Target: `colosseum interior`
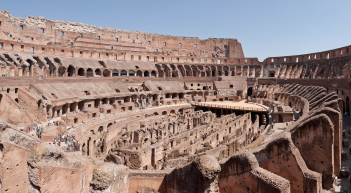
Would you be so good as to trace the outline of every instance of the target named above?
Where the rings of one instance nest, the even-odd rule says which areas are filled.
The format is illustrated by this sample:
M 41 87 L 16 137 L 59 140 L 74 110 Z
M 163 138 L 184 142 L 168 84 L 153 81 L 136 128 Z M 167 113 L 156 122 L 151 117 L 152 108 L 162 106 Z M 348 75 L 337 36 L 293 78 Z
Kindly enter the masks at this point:
M 30 16 L 23 18 L 14 17 L 7 11 L 0 11 L 0 127 L 0 192 L 63 192 L 174 193 L 293 192 L 342 192 L 349 189 L 350 154 L 348 148 L 350 134 L 346 129 L 346 121 L 350 121 L 351 71 L 350 46 L 335 49 L 322 52 L 291 56 L 269 57 L 262 62 L 255 58 L 245 58 L 241 43 L 236 39 L 181 37 L 122 30 Z

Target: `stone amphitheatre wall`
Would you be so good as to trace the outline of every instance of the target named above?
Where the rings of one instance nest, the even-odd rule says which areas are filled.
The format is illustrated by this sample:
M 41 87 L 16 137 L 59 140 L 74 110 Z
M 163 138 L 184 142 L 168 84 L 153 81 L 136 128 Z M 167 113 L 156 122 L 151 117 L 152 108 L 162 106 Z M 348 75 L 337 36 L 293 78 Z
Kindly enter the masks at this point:
M 343 114 L 350 114 L 351 85 L 349 79 L 351 74 L 349 46 L 323 52 L 296 56 L 270 57 L 261 62 L 254 58 L 245 58 L 241 45 L 236 39 L 225 39 L 211 38 L 204 40 L 198 38 L 171 36 L 106 28 L 71 22 L 50 20 L 40 17 L 15 18 L 7 11 L 0 11 L 0 118 L 4 120 L 0 122 L 0 187 L 2 192 L 94 192 L 99 193 L 112 192 L 131 193 L 227 192 L 334 192 L 333 178 L 340 174 L 341 165 Z M 81 146 L 73 151 L 62 142 L 62 146 L 50 144 L 62 136 L 74 136 Z M 288 121 L 279 121 L 279 128 L 271 126 L 268 113 L 274 114 L 290 112 Z M 258 105 L 263 111 L 241 107 L 229 108 L 228 102 L 238 102 L 242 105 Z M 35 122 L 44 128 L 41 135 L 28 129 Z M 203 102 L 221 103 L 222 105 L 199 105 Z

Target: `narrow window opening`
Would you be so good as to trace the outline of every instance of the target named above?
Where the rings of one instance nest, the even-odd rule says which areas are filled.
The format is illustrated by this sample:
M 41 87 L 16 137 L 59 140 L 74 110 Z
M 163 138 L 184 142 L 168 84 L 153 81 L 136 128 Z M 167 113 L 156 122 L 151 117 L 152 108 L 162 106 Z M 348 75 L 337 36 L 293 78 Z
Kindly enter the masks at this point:
M 41 29 L 41 33 L 44 33 L 45 30 L 42 28 Z
M 135 40 L 133 38 L 132 43 L 135 43 Z
M 24 45 L 21 45 L 21 49 L 24 49 Z
M 164 42 L 163 45 L 166 46 L 166 42 Z
M 34 54 L 34 47 L 31 47 L 31 54 Z
M 97 39 L 100 40 L 100 36 L 97 36 Z
M 14 45 L 15 44 L 10 44 L 10 49 L 13 49 Z
M 79 38 L 82 38 L 84 36 L 81 34 L 80 33 Z
M 182 47 L 182 45 L 183 44 L 179 43 L 179 47 Z
M 115 41 L 118 42 L 118 38 L 115 38 Z
M 20 25 L 20 30 L 23 30 L 23 25 Z
M 149 46 L 151 43 L 151 41 L 148 41 Z
M 64 36 L 64 32 L 61 32 L 61 36 Z
M 194 48 L 198 47 L 197 46 L 197 44 L 194 44 Z

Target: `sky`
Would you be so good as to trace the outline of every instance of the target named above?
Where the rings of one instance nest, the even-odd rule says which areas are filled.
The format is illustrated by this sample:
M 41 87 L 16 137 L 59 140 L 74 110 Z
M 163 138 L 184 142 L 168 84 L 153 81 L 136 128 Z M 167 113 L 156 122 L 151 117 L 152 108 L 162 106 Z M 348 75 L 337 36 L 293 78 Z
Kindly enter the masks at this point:
M 236 38 L 242 45 L 245 57 L 256 57 L 261 61 L 268 57 L 304 54 L 328 50 L 346 46 L 351 44 L 350 0 L 227 0 L 178 0 L 174 1 L 162 0 L 126 0 L 122 1 L 116 0 L 84 0 L 54 0 L 25 0 L 21 1 L 11 0 L 0 0 L 0 9 L 10 11 L 12 16 L 25 18 L 29 15 L 36 16 L 42 16 L 49 19 L 79 22 L 97 26 L 117 28 L 123 30 L 139 31 L 170 35 L 196 37 L 203 39 L 210 38 Z

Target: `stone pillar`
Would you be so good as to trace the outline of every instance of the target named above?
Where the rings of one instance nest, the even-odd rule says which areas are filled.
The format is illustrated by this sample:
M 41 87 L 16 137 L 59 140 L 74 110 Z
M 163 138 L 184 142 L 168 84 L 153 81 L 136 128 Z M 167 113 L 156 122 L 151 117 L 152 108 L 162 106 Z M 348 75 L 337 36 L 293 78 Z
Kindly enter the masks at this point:
M 241 76 L 243 76 L 243 66 L 241 64 Z
M 57 116 L 57 112 L 56 108 L 53 108 L 54 113 L 53 118 L 56 118 Z

